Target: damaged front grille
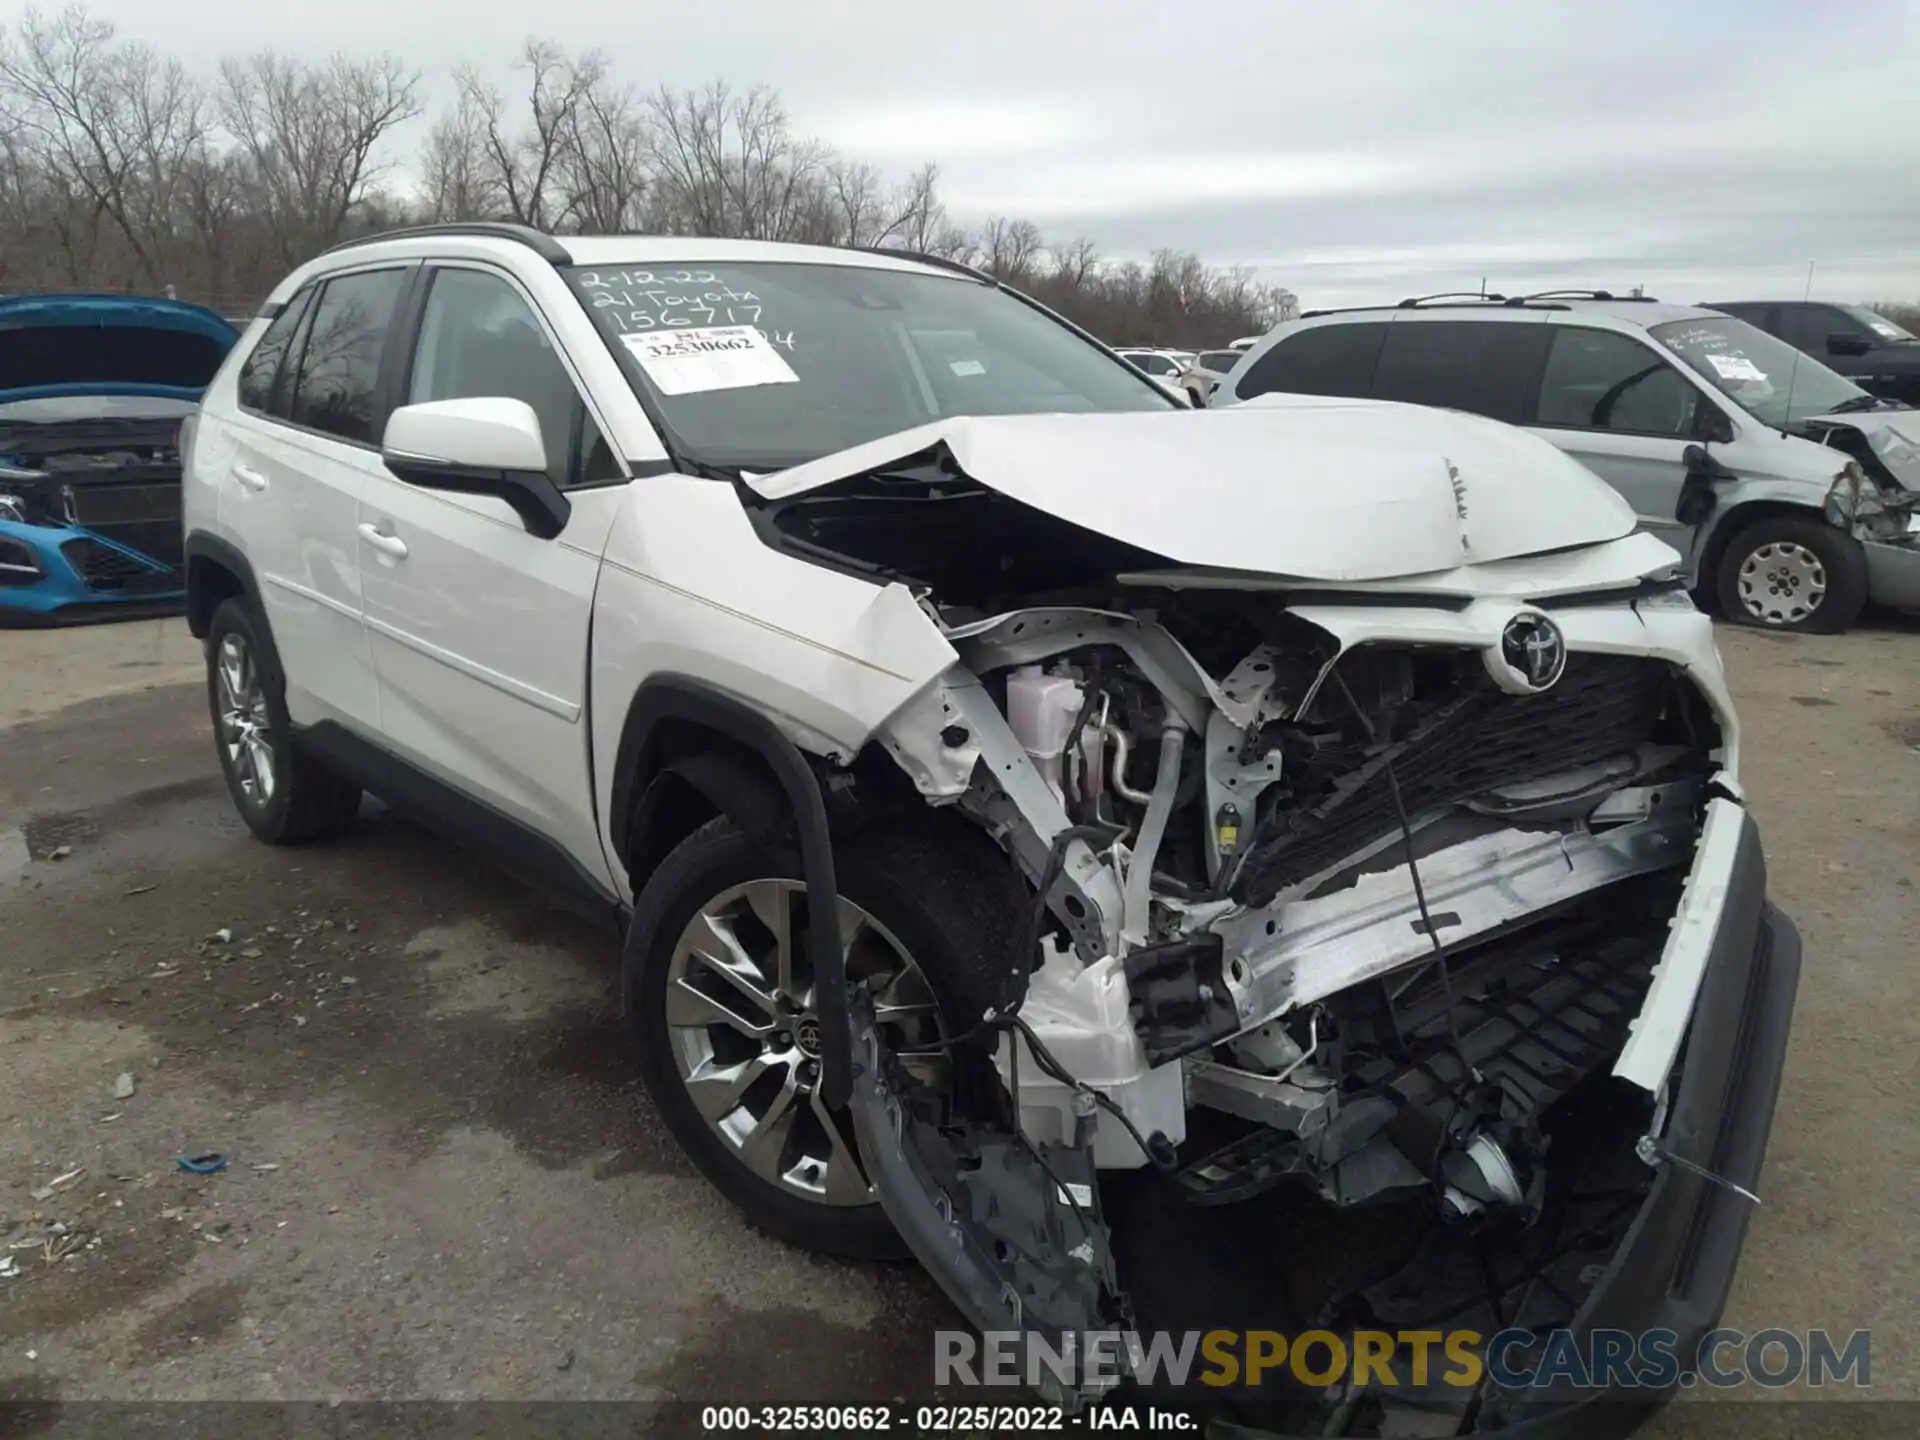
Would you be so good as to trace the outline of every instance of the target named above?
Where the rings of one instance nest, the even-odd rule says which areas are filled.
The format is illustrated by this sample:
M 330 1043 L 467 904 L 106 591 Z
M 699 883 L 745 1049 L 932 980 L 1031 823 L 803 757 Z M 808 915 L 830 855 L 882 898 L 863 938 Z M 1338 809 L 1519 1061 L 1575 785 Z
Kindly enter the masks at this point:
M 1398 828 L 1398 813 L 1387 771 L 1389 761 L 1407 814 L 1462 802 L 1499 788 L 1544 780 L 1635 753 L 1654 740 L 1671 692 L 1668 666 L 1647 659 L 1586 654 L 1570 657 L 1561 682 L 1541 695 L 1507 694 L 1461 664 L 1445 694 L 1431 701 L 1411 697 L 1399 709 L 1406 722 L 1400 738 L 1372 741 L 1330 728 L 1280 737 L 1299 780 L 1268 792 L 1271 806 L 1233 880 L 1232 896 L 1241 903 L 1262 906 L 1283 888 L 1323 871 L 1330 860 L 1352 855 Z M 1338 672 L 1323 691 L 1350 696 Z M 1341 718 L 1365 726 L 1357 714 Z

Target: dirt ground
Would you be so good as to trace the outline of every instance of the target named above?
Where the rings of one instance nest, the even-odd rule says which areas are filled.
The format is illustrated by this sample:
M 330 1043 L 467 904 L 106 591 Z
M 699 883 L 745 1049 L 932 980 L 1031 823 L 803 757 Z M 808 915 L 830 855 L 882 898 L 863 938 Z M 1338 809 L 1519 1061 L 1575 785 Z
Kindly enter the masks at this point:
M 0 1229 L 65 1224 L 56 1246 L 11 1250 L 18 1278 L 0 1278 L 0 1399 L 878 1399 L 923 1391 L 946 1303 L 918 1272 L 816 1260 L 750 1231 L 680 1157 L 644 1098 L 614 1010 L 614 944 L 406 822 L 376 810 L 347 842 L 294 852 L 255 844 L 235 817 L 214 765 L 197 650 L 179 620 L 0 637 Z M 1728 1325 L 1872 1329 L 1875 1394 L 1920 1399 L 1920 1229 L 1912 1221 L 1920 1128 L 1920 624 L 1884 622 L 1842 638 L 1722 633 L 1745 725 L 1744 778 L 1766 834 L 1774 895 L 1802 927 L 1807 953 L 1784 1095 Z M 221 1174 L 184 1174 L 174 1157 L 224 1153 Z

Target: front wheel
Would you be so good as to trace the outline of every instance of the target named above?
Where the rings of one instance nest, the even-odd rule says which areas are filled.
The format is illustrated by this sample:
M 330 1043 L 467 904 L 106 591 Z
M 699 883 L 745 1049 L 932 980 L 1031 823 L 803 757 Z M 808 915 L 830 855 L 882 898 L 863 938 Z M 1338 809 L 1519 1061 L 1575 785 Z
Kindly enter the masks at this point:
M 870 1188 L 849 1114 L 828 1109 L 819 1096 L 821 1033 L 806 936 L 817 915 L 796 852 L 761 849 L 727 820 L 716 820 L 690 836 L 654 872 L 639 895 L 625 950 L 625 989 L 645 1084 L 672 1133 L 702 1173 L 758 1226 L 809 1249 L 860 1259 L 906 1258 L 907 1252 Z M 833 913 L 852 981 L 880 978 L 874 1012 L 882 1040 L 923 1083 L 938 1089 L 951 1084 L 953 1062 L 945 1040 L 971 1026 L 991 1001 L 1009 962 L 1010 919 L 1023 911 L 1024 888 L 999 850 L 963 822 L 937 823 L 931 818 L 835 847 L 839 894 Z
M 1777 516 L 1759 520 L 1732 536 L 1719 561 L 1715 586 L 1722 613 L 1730 620 L 1775 630 L 1827 633 L 1843 631 L 1856 620 L 1867 602 L 1867 564 L 1858 542 L 1820 519 Z

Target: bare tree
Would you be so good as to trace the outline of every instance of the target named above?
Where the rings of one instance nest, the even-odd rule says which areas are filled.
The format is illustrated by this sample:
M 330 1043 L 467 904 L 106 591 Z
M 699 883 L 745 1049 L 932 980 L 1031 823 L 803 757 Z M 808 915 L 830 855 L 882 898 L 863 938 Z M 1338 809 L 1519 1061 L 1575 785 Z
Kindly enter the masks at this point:
M 500 90 L 483 82 L 472 69 L 455 76 L 462 106 L 476 125 L 485 178 L 506 218 L 538 228 L 555 228 L 563 202 L 556 189 L 580 107 L 606 76 L 607 62 L 602 52 L 590 51 L 575 59 L 554 43 L 529 39 L 524 45 L 515 68 L 527 77 L 526 125 L 518 127 L 508 116 L 508 102 Z
M 482 220 L 503 212 L 498 183 L 485 148 L 485 115 L 464 90 L 458 95 L 454 111 L 435 122 L 421 151 L 420 164 L 425 217 L 433 221 Z
M 647 101 L 658 216 L 674 232 L 776 240 L 797 238 L 800 231 L 817 226 L 828 156 L 824 146 L 795 136 L 782 103 L 773 91 L 760 85 L 740 94 L 719 80 L 697 91 L 661 87 Z
M 392 129 L 419 114 L 419 75 L 391 56 L 358 61 L 342 55 L 314 67 L 269 51 L 221 64 L 219 105 L 222 122 L 246 157 L 273 243 L 286 263 L 293 264 L 343 237 L 354 211 L 364 204 L 385 171 L 377 152 Z
M 797 133 L 773 90 L 712 85 L 644 92 L 616 77 L 607 56 L 529 40 L 515 61 L 522 81 L 509 97 L 469 70 L 456 77 L 454 105 L 438 116 L 418 154 L 422 193 L 408 201 L 381 186 L 395 130 L 419 111 L 419 78 L 391 57 L 311 64 L 266 53 L 223 63 L 211 93 L 177 62 L 115 37 L 113 28 L 73 9 L 48 22 L 30 11 L 11 36 L 0 35 L 0 289 L 141 285 L 244 306 L 311 254 L 353 232 L 416 220 L 510 218 L 556 230 L 700 234 L 909 249 L 985 268 L 1106 339 L 1217 346 L 1295 313 L 1294 296 L 1244 270 L 1219 270 L 1184 252 L 1160 251 L 1147 263 L 1105 261 L 1087 238 L 1054 247 L 1031 221 L 996 215 L 974 231 L 946 212 L 933 163 L 898 180 Z
M 651 187 L 649 164 L 651 149 L 646 118 L 641 103 L 630 86 L 615 86 L 603 75 L 585 90 L 568 120 L 560 165 L 565 207 L 573 228 L 589 233 L 624 233 L 640 228 Z
M 987 219 L 979 243 L 984 256 L 983 267 L 997 278 L 1014 283 L 1025 283 L 1033 278 L 1037 262 L 1044 249 L 1043 237 L 1034 222 L 994 216 Z
M 0 85 L 6 93 L 6 115 L 16 143 L 68 197 L 84 202 L 80 213 L 65 218 L 110 222 L 128 252 L 136 278 L 150 285 L 161 283 L 174 238 L 179 164 L 199 145 L 205 134 L 205 97 L 178 61 L 165 59 L 145 44 L 117 40 L 114 27 L 75 8 L 48 20 L 30 9 L 0 50 Z M 68 244 L 97 240 L 97 230 L 85 223 L 69 230 Z

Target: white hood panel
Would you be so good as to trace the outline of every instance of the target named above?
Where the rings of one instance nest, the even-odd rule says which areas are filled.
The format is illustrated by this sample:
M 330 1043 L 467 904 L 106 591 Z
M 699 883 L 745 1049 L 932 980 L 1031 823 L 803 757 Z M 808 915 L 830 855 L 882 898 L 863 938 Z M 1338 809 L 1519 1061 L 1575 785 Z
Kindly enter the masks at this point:
M 1128 414 L 962 417 L 921 426 L 749 482 L 767 499 L 787 498 L 881 469 L 944 443 L 966 476 L 1021 503 L 1183 565 L 1337 582 L 1382 580 L 1610 541 L 1634 530 L 1632 509 L 1597 476 L 1547 442 L 1518 429 L 1457 412 L 1378 402 L 1275 395 L 1220 410 Z

